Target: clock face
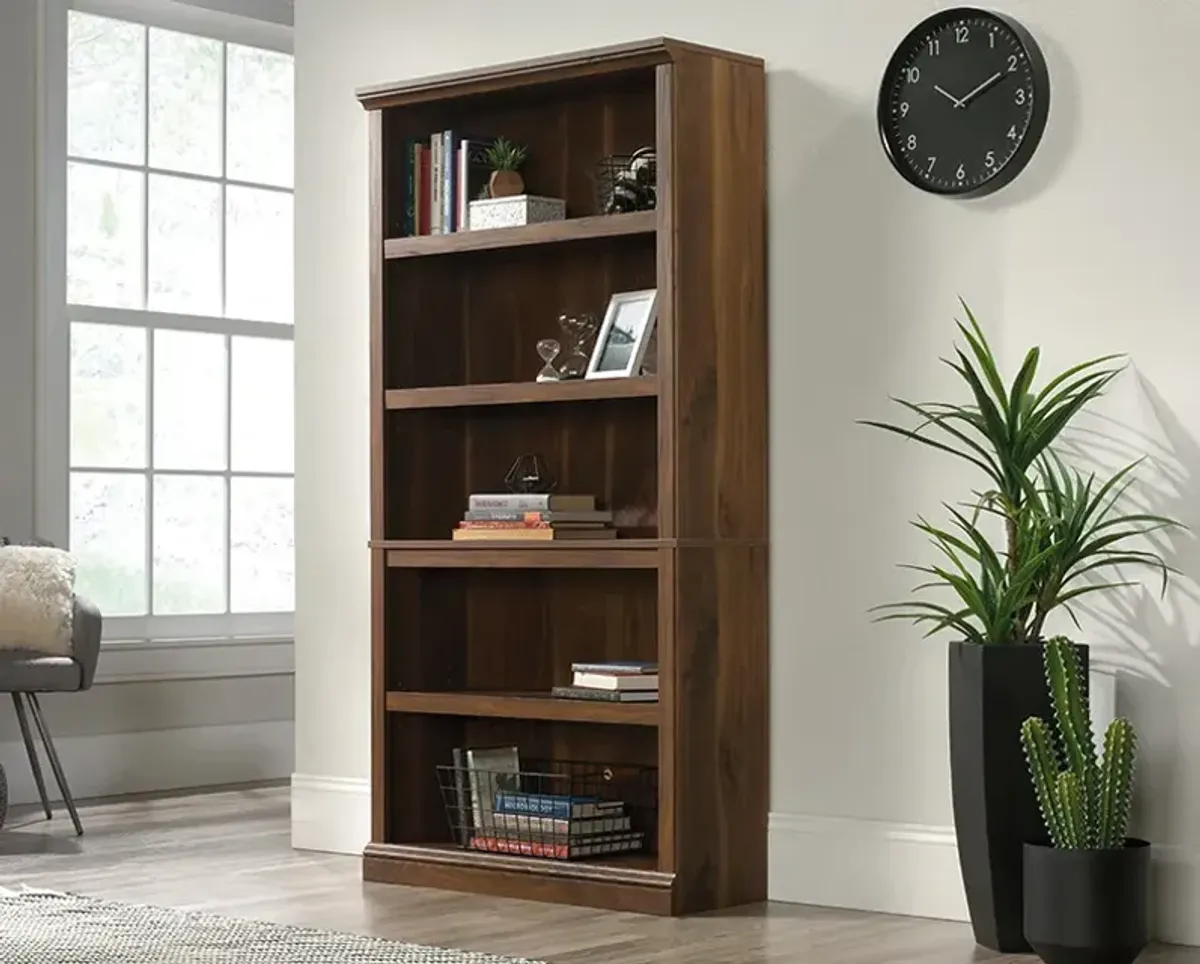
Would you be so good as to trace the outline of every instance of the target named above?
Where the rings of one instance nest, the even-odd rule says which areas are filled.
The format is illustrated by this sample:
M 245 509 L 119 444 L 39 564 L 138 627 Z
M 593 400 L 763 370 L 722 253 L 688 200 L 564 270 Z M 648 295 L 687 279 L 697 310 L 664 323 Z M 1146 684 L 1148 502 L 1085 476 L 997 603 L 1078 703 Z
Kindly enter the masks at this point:
M 1011 182 L 1030 160 L 1040 140 L 1048 114 L 1050 83 L 1045 61 L 1034 39 L 1019 23 L 1001 15 L 972 8 L 956 8 L 938 13 L 913 29 L 893 55 L 883 78 L 879 95 L 878 120 L 883 145 L 894 167 L 912 184 L 936 194 L 969 197 L 986 195 Z

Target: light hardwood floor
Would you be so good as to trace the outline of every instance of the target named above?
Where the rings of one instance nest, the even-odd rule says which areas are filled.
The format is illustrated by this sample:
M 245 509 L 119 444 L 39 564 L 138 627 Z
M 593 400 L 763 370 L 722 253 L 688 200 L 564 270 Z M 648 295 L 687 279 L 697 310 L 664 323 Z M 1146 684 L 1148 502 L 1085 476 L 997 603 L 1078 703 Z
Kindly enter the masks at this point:
M 38 811 L 17 813 L 0 834 L 0 887 L 25 884 L 97 897 L 209 911 L 230 915 L 571 964 L 911 964 L 964 964 L 975 961 L 1027 961 L 1031 958 L 1004 958 L 975 949 L 967 925 L 778 904 L 676 920 L 362 883 L 357 858 L 296 852 L 290 848 L 287 790 L 280 787 L 93 804 L 82 809 L 87 835 L 77 841 L 64 812 L 47 824 Z M 1200 964 L 1200 949 L 1160 948 L 1142 958 L 1155 964 Z

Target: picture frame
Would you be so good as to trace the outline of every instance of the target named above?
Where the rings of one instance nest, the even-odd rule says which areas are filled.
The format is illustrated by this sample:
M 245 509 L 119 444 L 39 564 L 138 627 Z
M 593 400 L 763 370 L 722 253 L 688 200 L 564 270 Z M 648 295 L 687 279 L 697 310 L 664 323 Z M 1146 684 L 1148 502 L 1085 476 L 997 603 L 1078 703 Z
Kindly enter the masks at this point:
M 632 377 L 640 373 L 645 356 L 657 319 L 657 288 L 615 293 L 612 295 L 597 337 L 585 376 L 589 379 Z

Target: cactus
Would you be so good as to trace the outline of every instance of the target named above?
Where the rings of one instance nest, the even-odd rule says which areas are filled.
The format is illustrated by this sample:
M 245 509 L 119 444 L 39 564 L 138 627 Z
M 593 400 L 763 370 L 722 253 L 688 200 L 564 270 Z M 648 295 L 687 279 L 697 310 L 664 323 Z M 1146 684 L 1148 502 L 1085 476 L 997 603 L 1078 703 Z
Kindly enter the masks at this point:
M 1047 641 L 1043 650 L 1047 682 L 1052 701 L 1057 741 L 1045 721 L 1034 716 L 1023 722 L 1020 734 L 1038 803 L 1053 845 L 1064 849 L 1111 849 L 1124 847 L 1130 811 L 1131 789 L 1136 751 L 1136 735 L 1132 724 L 1125 718 L 1113 719 L 1105 734 L 1103 760 L 1097 761 L 1090 711 L 1077 655 L 1070 641 L 1060 636 Z

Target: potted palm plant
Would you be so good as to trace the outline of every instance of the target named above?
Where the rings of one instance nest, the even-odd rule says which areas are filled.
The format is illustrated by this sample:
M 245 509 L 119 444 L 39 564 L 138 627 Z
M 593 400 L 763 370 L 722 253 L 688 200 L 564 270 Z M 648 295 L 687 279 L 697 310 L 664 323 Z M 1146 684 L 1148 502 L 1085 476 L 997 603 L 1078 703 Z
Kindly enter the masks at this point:
M 1051 708 L 1043 681 L 1042 634 L 1047 617 L 1060 608 L 1075 620 L 1073 605 L 1082 596 L 1129 584 L 1116 567 L 1145 564 L 1162 570 L 1164 592 L 1168 568 L 1159 555 L 1129 541 L 1175 522 L 1154 515 L 1124 512 L 1124 499 L 1136 461 L 1103 480 L 1066 465 L 1053 448 L 1065 428 L 1121 373 L 1114 354 L 1072 366 L 1037 385 L 1040 349 L 1031 347 L 1013 379 L 1005 380 L 986 336 L 965 303 L 966 322 L 957 325 L 964 342 L 945 362 L 964 382 L 966 398 L 960 402 L 917 402 L 893 399 L 911 417 L 910 425 L 868 420 L 868 424 L 971 464 L 981 474 L 983 486 L 962 503 L 947 506 L 948 520 L 939 526 L 921 517 L 913 524 L 930 539 L 940 558 L 935 564 L 911 566 L 925 577 L 910 599 L 877 607 L 878 618 L 907 620 L 926 630 L 926 636 L 949 632 L 949 726 L 953 806 L 960 866 L 976 940 L 986 947 L 1008 953 L 1028 951 L 1022 924 L 1022 845 L 1041 835 L 1041 819 L 1033 791 L 1028 787 L 1020 744 L 1013 735 L 1026 718 L 1048 716 Z M 1085 687 L 1088 667 L 1087 646 L 1076 647 Z
M 1024 930 L 1031 947 L 1048 964 L 1133 964 L 1149 940 L 1149 843 L 1127 835 L 1137 734 L 1128 719 L 1116 718 L 1107 727 L 1102 758 L 1097 759 L 1091 716 L 1076 649 L 1062 636 L 1046 641 L 1043 651 L 1046 682 L 1053 705 L 1054 731 L 1042 717 L 1030 717 L 1021 726 L 1020 737 L 1049 841 L 1026 842 L 1024 866 Z

